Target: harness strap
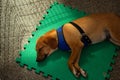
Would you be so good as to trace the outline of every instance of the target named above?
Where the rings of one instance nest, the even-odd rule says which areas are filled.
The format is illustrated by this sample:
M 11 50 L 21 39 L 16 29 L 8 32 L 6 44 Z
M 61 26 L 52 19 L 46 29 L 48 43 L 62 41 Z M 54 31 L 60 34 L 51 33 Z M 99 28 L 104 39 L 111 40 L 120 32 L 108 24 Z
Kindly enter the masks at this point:
M 81 28 L 81 27 L 77 25 L 77 24 L 73 22 L 68 22 L 70 23 L 75 27 L 78 29 L 81 34 L 85 33 Z
M 65 51 L 71 50 L 67 43 L 66 42 L 65 38 L 64 37 L 63 30 L 63 26 L 57 29 L 58 42 L 58 48 Z
M 68 22 L 70 23 L 77 29 L 78 29 L 80 33 L 82 36 L 81 41 L 85 44 L 83 45 L 87 46 L 93 42 L 90 40 L 90 39 L 85 33 L 80 26 L 73 22 Z

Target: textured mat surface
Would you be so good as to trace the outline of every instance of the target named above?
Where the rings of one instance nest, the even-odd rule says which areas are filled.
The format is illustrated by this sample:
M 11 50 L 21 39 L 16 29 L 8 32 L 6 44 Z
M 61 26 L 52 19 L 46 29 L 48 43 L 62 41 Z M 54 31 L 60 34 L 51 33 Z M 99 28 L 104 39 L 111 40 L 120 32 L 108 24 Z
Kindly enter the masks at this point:
M 113 55 L 116 55 L 115 50 L 118 47 L 107 41 L 105 41 L 101 43 L 94 45 L 88 47 L 83 49 L 82 55 L 80 60 L 80 64 L 82 68 L 86 70 L 88 73 L 88 78 L 82 78 L 84 77 L 76 78 L 75 78 L 69 70 L 67 64 L 67 63 L 70 53 L 66 52 L 61 52 L 63 51 L 58 50 L 52 54 L 49 58 L 44 61 L 40 63 L 37 63 L 36 60 L 36 54 L 35 47 L 37 38 L 44 34 L 46 32 L 52 29 L 56 29 L 62 25 L 63 24 L 70 21 L 75 19 L 79 17 L 82 17 L 86 15 L 85 12 L 76 10 L 69 7 L 67 7 L 62 4 L 60 4 L 54 3 L 49 10 L 47 10 L 48 15 L 47 13 L 44 17 L 44 20 L 40 21 L 40 24 L 42 24 L 35 29 L 38 31 L 33 32 L 32 35 L 33 37 L 28 40 L 29 44 L 26 44 L 24 47 L 25 50 L 21 51 L 20 54 L 21 56 L 15 60 L 20 63 L 20 66 L 24 66 L 26 65 L 29 70 L 35 69 L 36 74 L 37 73 L 44 72 L 44 74 L 42 75 L 46 76 L 51 75 L 53 80 L 57 78 L 63 80 L 97 80 L 105 80 L 105 78 L 109 78 L 108 70 L 112 70 L 112 67 L 110 66 L 111 62 L 114 63 L 114 62 L 112 59 Z

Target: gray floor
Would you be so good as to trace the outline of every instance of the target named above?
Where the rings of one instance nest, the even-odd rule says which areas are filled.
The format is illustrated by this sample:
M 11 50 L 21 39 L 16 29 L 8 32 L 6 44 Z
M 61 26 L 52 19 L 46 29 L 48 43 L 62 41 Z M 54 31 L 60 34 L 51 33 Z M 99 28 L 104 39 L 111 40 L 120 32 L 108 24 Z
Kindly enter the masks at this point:
M 27 43 L 27 40 L 30 36 L 31 38 L 31 32 L 34 31 L 35 31 L 35 26 L 39 24 L 39 20 L 41 20 L 43 15 L 44 14 L 46 13 L 46 9 L 48 9 L 50 5 L 51 4 L 52 4 L 54 0 L 0 0 L 0 80 L 49 80 L 50 78 L 51 77 L 47 78 L 42 77 L 42 73 L 39 75 L 35 74 L 34 71 L 29 71 L 25 68 L 21 68 L 15 61 L 16 57 L 19 57 L 18 52 L 23 49 L 23 45 Z M 77 8 L 81 10 L 84 10 L 89 13 L 102 12 L 114 12 L 118 14 L 120 14 L 120 0 L 58 0 L 59 3 L 63 3 L 66 5 L 72 6 L 73 8 Z M 110 72 L 111 76 L 110 80 L 120 80 L 120 55 L 119 53 L 118 57 L 115 57 L 116 63 L 117 64 L 113 65 L 113 70 L 114 71 Z

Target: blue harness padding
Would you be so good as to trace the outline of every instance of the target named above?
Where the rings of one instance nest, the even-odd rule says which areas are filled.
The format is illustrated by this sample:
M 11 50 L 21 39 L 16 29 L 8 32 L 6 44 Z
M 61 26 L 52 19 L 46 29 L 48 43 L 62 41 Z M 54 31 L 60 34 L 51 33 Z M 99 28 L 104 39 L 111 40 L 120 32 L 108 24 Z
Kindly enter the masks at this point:
M 57 29 L 58 42 L 58 48 L 62 50 L 67 51 L 71 50 L 67 43 L 66 43 L 63 33 L 63 26 Z

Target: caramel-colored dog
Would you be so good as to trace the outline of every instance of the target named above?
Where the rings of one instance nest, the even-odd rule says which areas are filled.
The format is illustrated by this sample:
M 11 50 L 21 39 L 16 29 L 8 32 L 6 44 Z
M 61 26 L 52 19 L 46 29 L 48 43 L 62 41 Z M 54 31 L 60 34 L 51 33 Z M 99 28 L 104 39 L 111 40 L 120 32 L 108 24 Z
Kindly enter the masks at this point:
M 120 16 L 116 15 L 112 13 L 108 13 L 104 14 L 103 13 L 101 14 L 94 14 L 81 18 L 74 20 L 73 22 L 80 26 L 88 37 L 89 37 L 92 43 L 92 44 L 100 42 L 106 39 L 106 38 L 109 34 L 109 40 L 115 44 L 120 46 Z M 70 23 L 66 23 L 63 27 L 63 34 L 66 42 L 70 48 L 71 50 L 71 54 L 68 61 L 68 65 L 70 69 L 77 78 L 78 76 L 79 78 L 80 74 L 85 77 L 88 75 L 86 73 L 78 64 L 80 57 L 81 52 L 84 46 L 84 44 L 81 40 L 82 36 L 78 30 L 71 24 Z M 51 30 L 37 40 L 36 49 L 37 53 L 37 57 L 36 61 L 38 62 L 44 59 L 49 55 L 55 50 L 58 48 L 58 38 L 56 30 Z

